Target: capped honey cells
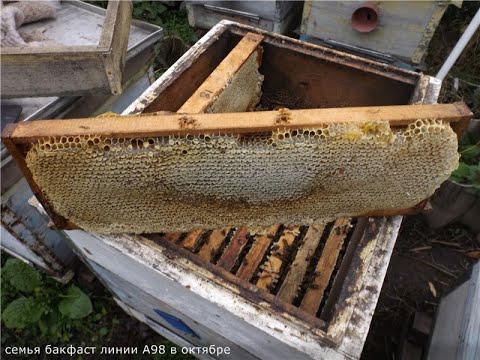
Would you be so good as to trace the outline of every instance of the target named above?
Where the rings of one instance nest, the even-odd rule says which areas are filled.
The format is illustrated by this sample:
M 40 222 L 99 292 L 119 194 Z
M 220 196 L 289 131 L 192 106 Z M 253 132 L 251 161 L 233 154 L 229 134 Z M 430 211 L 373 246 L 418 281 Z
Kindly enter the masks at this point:
M 57 213 L 85 230 L 101 233 L 142 233 L 186 231 L 196 228 L 216 228 L 230 226 L 269 226 L 277 223 L 306 225 L 325 222 L 340 217 L 356 216 L 378 210 L 398 209 L 412 207 L 431 195 L 458 165 L 457 139 L 449 124 L 441 120 L 419 119 L 405 128 L 390 128 L 389 122 L 329 123 L 318 128 L 291 130 L 278 129 L 270 133 L 251 135 L 213 134 L 143 138 L 108 138 L 93 136 L 43 138 L 33 145 L 25 159 L 35 181 Z

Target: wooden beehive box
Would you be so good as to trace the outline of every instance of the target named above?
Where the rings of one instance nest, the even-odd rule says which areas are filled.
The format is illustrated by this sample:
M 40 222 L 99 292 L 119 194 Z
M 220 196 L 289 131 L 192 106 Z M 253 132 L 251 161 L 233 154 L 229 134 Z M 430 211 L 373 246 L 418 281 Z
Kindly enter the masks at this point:
M 401 222 L 401 217 L 375 217 L 347 218 L 341 217 L 327 224 L 277 224 L 267 227 L 237 225 L 223 228 L 198 228 L 187 231 L 134 235 L 101 235 L 81 230 L 65 231 L 83 257 L 117 275 L 119 282 L 105 281 L 117 296 L 154 323 L 159 319 L 157 309 L 182 321 L 182 330 L 163 322 L 164 327 L 196 346 L 203 346 L 227 339 L 235 350 L 228 358 L 239 359 L 291 358 L 296 359 L 352 359 L 360 356 Z M 178 134 L 238 129 L 262 131 L 285 125 L 276 107 L 288 107 L 293 119 L 309 120 L 306 114 L 337 116 L 352 121 L 368 114 L 382 118 L 382 112 L 392 107 L 402 110 L 396 115 L 411 116 L 413 110 L 429 112 L 413 116 L 437 116 L 455 122 L 458 132 L 471 114 L 463 106 L 435 105 L 440 85 L 430 77 L 323 47 L 312 45 L 224 20 L 212 29 L 125 111 L 125 115 L 145 115 L 141 117 L 66 121 L 61 129 L 54 126 L 21 126 L 3 134 L 21 163 L 27 146 L 35 141 L 35 136 L 84 135 L 88 131 L 109 136 Z M 249 53 L 261 53 L 260 73 L 264 76 L 259 107 L 264 110 L 252 113 L 206 114 L 213 98 L 220 98 L 232 83 L 222 75 L 239 73 Z M 126 282 L 142 289 L 149 294 L 127 298 L 122 296 Z M 56 225 L 68 228 L 70 224 L 56 217 Z M 47 211 L 55 217 L 47 202 L 43 202 Z M 426 104 L 414 108 L 406 104 Z M 41 199 L 41 188 L 34 189 Z M 352 110 L 344 107 L 364 107 Z M 264 213 L 271 210 L 266 204 Z
M 197 0 L 193 1 L 188 1 L 186 6 L 190 25 L 199 28 L 209 29 L 222 20 L 230 20 L 249 25 L 262 29 L 283 34 L 287 33 L 293 21 L 299 17 L 301 10 L 301 2 L 289 1 L 210 1 Z
M 461 6 L 461 1 L 380 1 L 374 2 L 352 1 L 314 1 L 306 0 L 304 6 L 301 28 L 302 34 L 312 40 L 332 41 L 344 44 L 373 50 L 385 54 L 389 54 L 402 60 L 416 64 L 421 63 L 426 55 L 429 43 L 449 3 Z M 357 21 L 360 26 L 356 29 L 353 23 L 354 16 L 357 16 Z
M 26 97 L 67 96 L 103 93 L 121 94 L 122 90 L 122 73 L 125 62 L 132 12 L 132 2 L 114 0 L 109 2 L 105 15 L 101 9 L 98 14 L 102 30 L 97 44 L 76 45 L 81 39 L 68 38 L 68 33 L 59 34 L 63 39 L 58 45 L 45 47 L 3 47 L 1 53 L 1 71 L 2 75 L 1 92 L 2 97 Z M 89 16 L 94 6 L 78 1 L 64 1 L 57 17 L 53 22 L 63 28 L 69 21 L 68 17 L 62 18 L 62 9 L 74 7 L 80 18 L 87 7 Z M 70 41 L 75 45 L 64 45 Z

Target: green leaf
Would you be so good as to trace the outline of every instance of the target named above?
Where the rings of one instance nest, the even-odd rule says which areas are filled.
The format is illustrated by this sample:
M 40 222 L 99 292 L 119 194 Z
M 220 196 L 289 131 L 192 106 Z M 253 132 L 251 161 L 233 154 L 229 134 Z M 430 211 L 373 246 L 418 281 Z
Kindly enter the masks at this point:
M 141 17 L 143 13 L 143 9 L 139 8 L 134 8 L 133 12 L 133 16 L 139 18 L 137 17 Z
M 158 3 L 154 3 L 154 4 L 156 8 L 157 14 L 160 15 L 164 13 L 164 12 L 168 10 L 167 6 L 163 5 L 165 4 Z
M 475 185 L 480 185 L 480 165 L 470 165 L 469 168 L 469 173 L 466 177 L 470 184 Z
M 16 328 L 19 329 L 23 329 L 28 325 L 33 323 L 38 322 L 44 310 L 43 306 L 36 301 L 32 298 L 21 297 L 11 302 L 5 309 L 2 314 L 2 319 L 6 327 L 10 329 Z
M 62 325 L 62 321 L 61 314 L 56 309 L 52 309 L 53 311 L 49 314 L 45 320 L 45 324 L 48 329 L 48 334 L 56 338 L 58 337 L 59 333 L 61 334 L 60 330 Z
M 109 330 L 107 328 L 103 327 L 99 330 L 99 335 L 102 336 L 106 336 L 109 332 Z
M 32 292 L 37 287 L 41 285 L 41 277 L 39 273 L 34 269 L 22 261 L 12 258 L 7 260 L 7 261 L 2 269 L 2 276 L 5 281 L 7 281 L 18 290 L 24 292 Z
M 451 179 L 456 182 L 463 183 L 470 173 L 470 167 L 464 163 L 460 162 L 458 167 L 451 175 Z
M 43 337 L 44 336 L 48 333 L 48 327 L 44 321 L 42 320 L 40 320 L 38 324 L 39 326 L 39 328 Z
M 72 285 L 69 289 L 66 296 L 59 304 L 58 308 L 61 314 L 72 319 L 78 319 L 83 318 L 89 315 L 92 311 L 92 304 L 90 299 L 82 290 L 77 287 Z
M 461 158 L 466 161 L 473 160 L 480 156 L 480 145 L 476 145 L 468 144 L 467 145 L 463 145 L 459 147 L 459 151 L 461 154 Z

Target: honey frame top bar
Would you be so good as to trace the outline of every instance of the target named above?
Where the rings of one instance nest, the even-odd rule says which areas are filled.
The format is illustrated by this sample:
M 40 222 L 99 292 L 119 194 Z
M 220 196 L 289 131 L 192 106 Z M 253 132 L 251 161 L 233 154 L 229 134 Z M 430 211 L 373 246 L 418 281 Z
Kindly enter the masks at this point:
M 463 132 L 473 114 L 463 101 L 449 104 L 358 107 L 332 108 L 297 110 L 282 109 L 275 111 L 236 113 L 170 114 L 166 115 L 126 116 L 61 120 L 43 120 L 7 125 L 2 135 L 3 140 L 9 139 L 16 144 L 28 144 L 42 138 L 67 136 L 94 135 L 112 138 L 152 137 L 176 135 L 213 134 L 217 133 L 232 134 L 250 134 L 271 131 L 279 128 L 291 130 L 305 128 L 313 128 L 330 123 L 343 123 L 347 122 L 362 123 L 372 121 L 388 121 L 392 127 L 408 125 L 418 119 L 442 119 L 451 123 L 455 132 L 459 135 Z

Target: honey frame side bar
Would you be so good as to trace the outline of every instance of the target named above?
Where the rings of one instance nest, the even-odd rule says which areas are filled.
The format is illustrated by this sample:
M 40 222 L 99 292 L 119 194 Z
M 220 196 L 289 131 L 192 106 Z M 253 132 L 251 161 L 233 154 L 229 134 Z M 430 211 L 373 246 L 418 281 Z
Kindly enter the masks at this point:
M 9 153 L 15 161 L 17 165 L 21 170 L 33 193 L 37 198 L 58 229 L 71 230 L 78 229 L 78 226 L 67 219 L 57 214 L 48 200 L 43 194 L 41 190 L 33 179 L 33 176 L 26 163 L 24 153 L 17 144 L 15 144 L 9 136 L 15 129 L 18 124 L 7 124 L 2 134 L 2 140 Z
M 259 45 L 263 41 L 264 37 L 258 34 L 248 32 L 242 39 L 217 67 L 211 75 L 207 78 L 181 108 L 176 112 L 181 113 L 201 113 L 206 112 L 216 98 L 220 96 L 224 90 L 228 87 L 231 80 L 240 70 L 247 60 L 257 51 L 259 64 L 261 63 L 261 57 L 262 51 Z

